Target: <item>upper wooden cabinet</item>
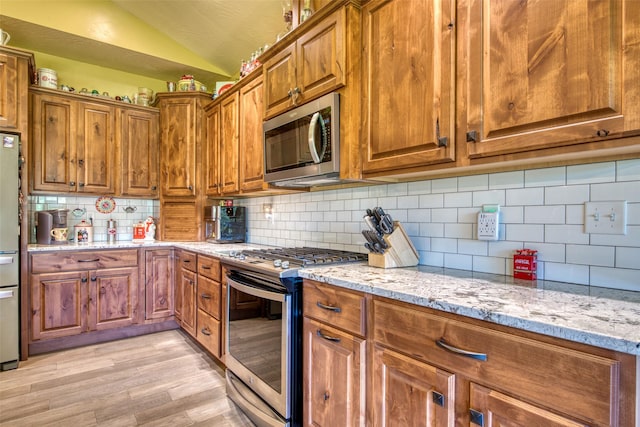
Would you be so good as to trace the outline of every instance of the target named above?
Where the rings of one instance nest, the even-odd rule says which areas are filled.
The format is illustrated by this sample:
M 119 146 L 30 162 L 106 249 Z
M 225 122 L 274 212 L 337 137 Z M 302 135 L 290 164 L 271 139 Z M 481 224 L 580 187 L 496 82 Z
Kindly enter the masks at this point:
M 461 136 L 467 140 L 468 157 L 474 158 L 536 150 L 602 140 L 623 136 L 640 128 L 640 111 L 637 107 L 640 97 L 638 82 L 640 75 L 640 34 L 637 29 L 640 24 L 640 2 L 615 0 L 560 0 L 552 2 L 516 2 L 509 0 L 477 1 L 460 1 L 458 21 L 465 22 L 459 61 L 462 92 L 458 104 L 461 114 Z M 582 149 L 575 146 L 574 152 Z
M 300 35 L 296 40 L 273 56 L 265 61 L 263 68 L 265 105 L 265 117 L 269 118 L 335 89 L 345 84 L 347 66 L 345 29 L 346 15 L 346 8 L 340 8 L 314 25 L 310 25 L 308 30 Z
M 219 152 L 220 146 L 220 107 L 219 103 L 211 103 L 205 109 L 205 120 L 207 131 L 207 138 L 206 143 L 203 148 L 204 170 L 204 190 L 206 195 L 214 197 L 220 195 L 220 156 Z
M 118 119 L 120 158 L 120 170 L 119 179 L 117 183 L 120 187 L 119 195 L 130 197 L 147 197 L 158 198 L 159 178 L 158 174 L 159 162 L 159 113 L 155 111 L 148 111 L 128 109 L 124 109 L 119 112 Z
M 4 46 L 0 46 L 0 131 L 18 132 L 23 133 L 22 138 L 26 137 L 28 126 L 28 87 L 30 78 L 33 74 L 34 62 L 33 54 Z
M 158 106 L 160 110 L 161 136 L 161 196 L 166 197 L 180 197 L 195 198 L 198 194 L 198 188 L 200 181 L 198 174 L 202 142 L 206 134 L 203 108 L 210 100 L 210 95 L 198 92 L 188 93 L 158 93 Z
M 263 104 L 263 75 L 258 75 L 255 79 L 240 89 L 239 99 L 240 107 L 239 130 L 239 172 L 240 190 L 244 192 L 261 190 L 265 188 L 264 177 L 264 161 L 263 120 L 264 109 Z
M 236 90 L 229 96 L 223 99 L 220 104 L 220 123 L 221 127 L 219 152 L 220 156 L 219 169 L 220 167 L 221 194 L 236 194 L 239 190 L 239 176 L 238 172 L 239 146 L 239 95 Z
M 77 192 L 95 194 L 113 194 L 115 190 L 115 144 L 114 140 L 115 128 L 115 106 L 84 100 L 84 96 L 67 94 L 39 88 L 31 88 L 32 102 L 32 145 L 33 173 L 32 188 L 34 192 Z
M 455 2 L 451 0 L 419 0 L 408 2 L 401 0 L 373 0 L 363 7 L 363 138 L 364 144 L 363 173 L 369 174 L 455 161 L 455 123 L 454 100 L 455 76 Z

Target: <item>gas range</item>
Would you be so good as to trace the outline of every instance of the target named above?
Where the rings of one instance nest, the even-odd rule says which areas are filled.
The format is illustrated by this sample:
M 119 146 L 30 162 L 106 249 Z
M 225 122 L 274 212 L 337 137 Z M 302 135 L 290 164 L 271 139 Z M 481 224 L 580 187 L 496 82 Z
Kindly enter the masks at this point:
M 223 262 L 236 268 L 253 271 L 274 277 L 285 278 L 293 278 L 298 277 L 298 270 L 304 268 L 326 266 L 340 264 L 364 262 L 368 261 L 368 254 L 330 249 L 306 247 L 298 247 L 296 248 L 278 248 L 245 250 L 238 252 L 230 252 L 224 257 Z

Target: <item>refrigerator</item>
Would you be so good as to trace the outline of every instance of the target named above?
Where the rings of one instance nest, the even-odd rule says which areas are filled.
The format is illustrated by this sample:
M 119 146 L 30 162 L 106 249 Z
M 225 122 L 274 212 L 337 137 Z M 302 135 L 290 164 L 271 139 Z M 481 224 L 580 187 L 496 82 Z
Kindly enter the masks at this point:
M 0 133 L 2 144 L 0 148 L 0 370 L 14 369 L 18 367 L 19 351 L 19 332 L 20 328 L 19 317 L 19 236 L 20 232 L 19 215 L 19 167 L 20 141 L 18 135 Z

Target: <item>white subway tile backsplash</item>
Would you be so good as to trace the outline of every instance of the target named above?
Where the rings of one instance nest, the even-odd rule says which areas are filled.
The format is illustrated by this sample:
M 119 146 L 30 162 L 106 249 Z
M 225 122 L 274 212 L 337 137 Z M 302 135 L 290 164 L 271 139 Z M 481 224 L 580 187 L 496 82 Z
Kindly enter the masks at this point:
M 545 193 L 544 204 L 549 205 L 581 204 L 589 201 L 589 185 L 572 185 L 570 186 L 565 186 L 549 187 L 545 189 Z
M 505 190 L 489 190 L 487 191 L 479 191 L 473 192 L 473 206 L 480 207 L 485 204 L 496 204 L 505 205 Z
M 505 239 L 511 241 L 520 241 L 543 242 L 545 234 L 544 226 L 537 224 L 507 224 L 505 228 L 506 234 Z
M 586 184 L 608 182 L 614 182 L 616 175 L 616 166 L 615 162 L 602 163 L 590 164 L 567 166 L 567 184 L 569 185 Z
M 534 169 L 525 171 L 525 187 L 539 187 L 563 185 L 566 185 L 566 167 L 553 167 L 555 168 Z
M 496 189 L 519 188 L 524 187 L 524 171 L 513 171 L 509 172 L 495 173 L 489 175 L 489 189 Z
M 615 248 L 610 246 L 578 245 L 571 245 L 566 245 L 566 262 L 570 264 L 580 264 L 600 266 L 608 266 L 613 267 L 615 262 Z
M 524 209 L 522 206 L 518 206 L 510 207 L 512 206 L 501 207 L 500 222 L 504 224 L 516 224 L 520 223 L 520 224 L 524 222 Z
M 581 225 L 546 225 L 544 232 L 544 242 L 549 243 L 583 244 L 585 245 L 589 244 L 589 234 L 584 234 L 584 227 Z
M 473 256 L 473 266 L 472 270 L 475 271 L 496 274 L 506 274 L 506 266 L 504 258 L 493 257 Z
M 595 286 L 613 288 L 634 291 L 640 291 L 640 286 L 639 273 L 637 269 L 632 269 L 610 268 L 592 266 L 594 267 L 590 267 L 590 285 Z
M 640 203 L 627 203 L 627 224 L 630 225 L 640 225 Z
M 565 207 L 562 205 L 552 205 L 550 206 L 525 206 L 524 211 L 524 222 L 527 224 L 563 224 L 565 221 Z
M 544 268 L 545 280 L 557 281 L 589 285 L 589 266 L 583 265 L 578 265 L 561 263 L 545 262 Z
M 420 196 L 419 201 L 419 208 L 439 208 L 444 207 L 444 199 L 443 194 L 429 194 Z
M 457 253 L 457 240 L 450 238 L 431 238 L 431 250 L 433 251 L 447 253 Z
M 523 243 L 514 241 L 492 241 L 488 243 L 488 255 L 492 257 L 512 258 L 515 251 L 523 248 Z
M 537 187 L 535 188 L 526 188 L 512 189 L 506 190 L 506 206 L 529 205 L 542 205 L 544 202 L 544 189 L 541 187 Z
M 444 224 L 440 223 L 421 223 L 420 226 L 420 236 L 429 237 L 444 237 Z
M 591 185 L 591 201 L 606 201 L 625 200 L 628 202 L 640 202 L 640 185 L 636 182 L 618 182 L 620 183 L 596 184 Z
M 640 247 L 631 248 L 627 247 L 617 247 L 616 252 L 615 267 L 620 268 L 638 269 L 638 265 L 640 261 Z M 638 280 L 640 283 L 640 270 L 638 273 Z
M 579 205 L 566 205 L 566 213 L 565 224 L 577 224 L 584 225 L 584 203 Z
M 473 207 L 469 208 L 458 208 L 457 213 L 458 223 L 467 223 L 476 224 L 477 222 L 478 213 L 481 209 L 477 207 Z
M 453 208 L 444 208 L 440 209 L 431 209 L 432 222 L 437 222 L 450 223 L 457 222 L 457 209 Z
M 432 180 L 432 184 L 431 193 L 443 193 L 454 192 L 458 190 L 457 186 L 458 178 L 444 178 L 442 179 L 436 179 Z
M 590 244 L 595 245 L 615 246 L 630 247 L 636 247 L 640 246 L 640 226 L 634 226 L 627 226 L 627 235 L 616 235 L 594 234 L 590 234 Z
M 407 221 L 414 222 L 427 223 L 431 223 L 431 209 L 411 209 L 407 211 Z
M 419 255 L 420 256 L 419 263 L 423 265 L 433 266 L 438 267 L 444 267 L 444 253 L 436 252 L 431 252 L 427 251 L 425 252 L 420 252 Z
M 456 193 L 450 193 L 444 194 L 444 207 L 448 208 L 453 207 L 462 207 L 471 206 L 472 198 L 472 192 L 458 192 Z
M 419 206 L 419 197 L 416 195 L 412 195 L 408 196 L 402 196 L 398 197 L 397 202 L 397 208 L 410 209 L 417 209 Z
M 617 161 L 617 170 L 616 181 L 640 181 L 640 159 L 634 159 L 630 160 Z
M 456 254 L 446 253 L 444 257 L 444 267 L 449 268 L 467 270 L 471 270 L 473 267 L 473 257 L 469 255 Z
M 464 239 L 460 239 L 458 242 L 458 253 L 462 254 L 473 255 L 477 255 L 488 256 L 488 242 L 484 241 Z
M 485 174 L 486 175 L 476 175 L 470 176 L 458 177 L 458 191 L 466 192 L 471 191 L 489 190 L 489 176 Z
M 445 238 L 470 239 L 473 237 L 473 233 L 472 224 L 448 223 L 445 226 Z
M 413 182 L 408 183 L 407 192 L 408 195 L 416 195 L 427 194 L 431 193 L 431 183 L 430 179 L 425 181 L 421 181 Z

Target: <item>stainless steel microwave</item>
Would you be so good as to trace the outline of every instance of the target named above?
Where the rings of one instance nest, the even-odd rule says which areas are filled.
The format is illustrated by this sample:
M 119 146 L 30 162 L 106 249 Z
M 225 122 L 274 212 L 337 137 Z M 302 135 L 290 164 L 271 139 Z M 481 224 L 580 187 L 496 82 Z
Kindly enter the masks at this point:
M 264 149 L 265 181 L 278 186 L 301 187 L 329 184 L 339 181 L 340 166 L 339 161 L 339 94 L 331 93 L 264 122 Z

